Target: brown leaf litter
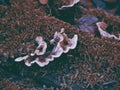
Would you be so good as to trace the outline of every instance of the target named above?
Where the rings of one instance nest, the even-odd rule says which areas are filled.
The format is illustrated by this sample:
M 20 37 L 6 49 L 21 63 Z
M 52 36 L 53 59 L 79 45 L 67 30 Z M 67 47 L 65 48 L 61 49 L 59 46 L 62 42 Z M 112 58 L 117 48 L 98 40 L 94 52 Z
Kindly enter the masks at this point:
M 9 83 L 7 87 L 6 84 L 2 89 L 6 88 L 10 88 L 11 84 L 15 89 L 22 88 L 23 85 L 24 87 L 23 88 L 29 87 L 27 88 L 31 89 L 26 80 L 22 82 L 22 85 L 21 85 L 19 80 L 17 85 L 11 81 L 5 81 L 9 78 L 7 78 L 7 74 L 4 73 L 8 71 L 11 76 L 12 79 L 14 74 L 16 77 L 20 77 L 25 78 L 29 80 L 33 81 L 28 83 L 31 85 L 32 84 L 35 89 L 43 88 L 41 86 L 38 88 L 34 85 L 40 84 L 43 82 L 45 82 L 41 85 L 45 84 L 44 88 L 50 88 L 49 87 L 56 88 L 64 88 L 62 89 L 68 88 L 72 88 L 73 83 L 74 83 L 80 87 L 86 88 L 93 87 L 96 85 L 104 88 L 103 83 L 105 82 L 109 82 L 115 80 L 116 80 L 118 83 L 120 79 L 119 75 L 120 73 L 120 60 L 119 62 L 120 56 L 120 46 L 119 41 L 113 39 L 107 38 L 103 38 L 95 37 L 91 34 L 78 29 L 72 25 L 56 18 L 53 16 L 48 15 L 49 10 L 47 6 L 45 5 L 40 4 L 37 0 L 9 0 L 11 1 L 11 5 L 4 9 L 4 5 L 0 5 L 0 7 L 3 7 L 2 11 L 0 11 L 0 13 L 5 10 L 4 15 L 0 18 L 0 73 L 1 71 L 0 79 L 1 81 Z M 62 28 L 66 29 L 64 31 L 65 35 L 71 39 L 74 35 L 78 35 L 78 40 L 76 48 L 72 50 L 69 50 L 69 52 L 61 55 L 59 58 L 55 58 L 54 62 L 49 63 L 49 65 L 48 65 L 43 68 L 38 67 L 35 63 L 30 67 L 26 67 L 23 63 L 24 62 L 16 63 L 14 60 L 15 58 L 20 57 L 27 55 L 31 55 L 31 52 L 35 51 L 37 52 L 39 51 L 35 48 L 38 47 L 39 49 L 39 44 L 35 42 L 36 37 L 41 36 L 42 36 L 43 40 L 47 43 L 47 47 L 48 51 L 51 50 L 55 46 L 50 44 L 50 40 L 54 37 L 55 32 L 60 32 L 61 28 Z M 79 18 L 85 15 L 90 15 L 94 16 L 98 18 L 99 22 L 103 22 L 107 24 L 108 25 L 108 29 L 111 30 L 110 34 L 113 33 L 111 34 L 119 33 L 120 23 L 120 18 L 100 9 L 86 9 L 82 7 L 78 4 L 74 7 L 76 8 L 82 12 L 82 14 L 76 12 L 74 18 L 78 19 Z M 54 82 L 49 76 L 47 79 L 45 78 L 46 74 L 51 74 L 51 73 L 58 76 L 56 80 L 59 80 Z M 60 2 L 58 6 L 55 7 L 57 7 L 61 4 L 62 6 L 65 1 L 66 0 L 55 0 L 55 5 L 57 5 L 59 1 Z M 119 82 L 115 87 L 119 89 Z M 58 13 L 62 12 L 57 9 L 56 9 Z M 47 80 L 53 83 L 48 83 L 44 81 L 48 81 Z M 0 82 L 1 86 L 0 87 L 5 84 Z M 3 79 L 3 75 L 4 77 L 6 79 Z M 109 27 L 113 27 L 111 28 L 109 29 Z M 65 40 L 69 40 L 68 38 Z M 1 70 L 2 69 L 4 69 L 4 71 Z M 54 9 L 49 8 L 52 10 Z M 62 41 L 61 44 L 63 44 Z M 59 81 L 60 83 L 57 82 Z

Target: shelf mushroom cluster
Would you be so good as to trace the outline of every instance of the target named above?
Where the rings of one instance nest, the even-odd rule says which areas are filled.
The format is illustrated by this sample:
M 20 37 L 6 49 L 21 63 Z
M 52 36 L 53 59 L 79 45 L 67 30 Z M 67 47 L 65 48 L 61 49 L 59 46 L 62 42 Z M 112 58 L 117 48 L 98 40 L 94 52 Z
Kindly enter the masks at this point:
M 107 25 L 106 23 L 102 22 L 97 22 L 96 24 L 98 28 L 98 30 L 100 33 L 101 37 L 105 37 L 114 39 L 120 41 L 120 34 L 118 34 L 118 36 L 111 34 L 106 31 Z
M 25 56 L 16 58 L 15 61 L 18 62 L 24 61 L 25 63 L 25 65 L 30 66 L 34 63 L 36 63 L 41 67 L 43 67 L 49 64 L 49 62 L 54 60 L 54 58 L 57 58 L 61 56 L 63 54 L 61 53 L 66 53 L 71 49 L 75 49 L 77 45 L 78 36 L 76 35 L 74 35 L 72 39 L 70 38 L 68 38 L 67 34 L 64 33 L 64 27 L 63 29 L 62 27 L 61 32 L 55 32 L 53 39 L 49 42 L 53 45 L 54 45 L 53 49 L 50 51 L 49 56 L 48 54 L 45 58 L 45 56 L 47 52 L 46 53 L 47 47 L 47 43 L 43 40 L 42 36 L 37 36 L 35 40 L 38 44 L 38 45 L 33 53 L 30 54 Z

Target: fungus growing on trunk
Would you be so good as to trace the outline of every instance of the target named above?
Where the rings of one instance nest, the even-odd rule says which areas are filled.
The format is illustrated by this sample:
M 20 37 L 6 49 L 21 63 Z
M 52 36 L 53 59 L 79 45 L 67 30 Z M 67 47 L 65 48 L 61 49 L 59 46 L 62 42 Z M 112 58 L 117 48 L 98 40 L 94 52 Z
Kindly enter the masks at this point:
M 38 55 L 42 55 L 46 52 L 47 46 L 47 44 L 44 40 L 43 42 L 43 38 L 40 36 L 36 37 L 36 40 L 35 40 L 38 44 L 38 46 L 33 54 L 34 56 L 34 54 Z
M 57 43 L 57 45 L 55 45 L 55 49 L 54 47 L 53 52 L 58 51 L 56 50 L 60 50 L 61 49 L 57 49 L 59 48 L 63 49 L 61 51 L 63 50 L 64 53 L 67 53 L 70 49 L 74 49 L 75 48 L 77 44 L 78 37 L 79 36 L 75 35 L 74 36 L 72 39 L 68 38 L 67 34 L 64 33 L 64 27 L 63 29 L 62 27 L 61 32 L 57 32 L 54 34 L 54 38 L 50 41 L 52 45 L 53 44 Z
M 16 58 L 15 61 L 18 62 L 25 60 L 30 56 L 28 55 L 25 56 Z
M 68 38 L 67 34 L 64 33 L 64 27 L 63 29 L 62 27 L 61 32 L 55 32 L 54 37 L 50 42 L 50 43 L 54 45 L 54 47 L 50 52 L 51 52 L 50 54 L 46 56 L 46 53 L 49 53 L 47 52 L 46 51 L 47 47 L 47 43 L 45 42 L 41 36 L 36 37 L 35 41 L 36 41 L 38 45 L 33 54 L 32 52 L 30 55 L 22 56 L 24 57 L 19 57 L 14 60 L 17 62 L 19 62 L 24 60 L 25 64 L 25 65 L 30 66 L 35 63 L 36 63 L 41 67 L 43 67 L 49 64 L 49 62 L 55 60 L 53 59 L 59 57 L 63 54 L 61 53 L 67 53 L 70 49 L 74 49 L 77 45 L 78 36 L 76 35 L 74 35 L 72 39 Z
M 30 55 L 22 56 L 24 57 L 19 57 L 14 60 L 17 62 L 19 62 L 24 60 L 24 61 L 27 66 L 32 66 L 30 65 L 38 61 L 38 59 L 36 59 L 33 61 L 31 61 L 31 58 L 40 56 L 45 54 L 47 48 L 47 44 L 46 43 L 41 36 L 37 36 L 35 40 L 36 41 L 38 45 L 33 54 L 32 52 Z M 46 62 L 44 60 L 41 62 Z M 41 64 L 41 66 L 42 66 L 42 65 Z
M 55 57 L 56 58 L 59 57 L 63 54 L 61 53 L 66 53 L 71 49 L 75 49 L 75 48 L 77 45 L 78 36 L 76 35 L 74 35 L 72 39 L 68 38 L 67 34 L 64 33 L 64 27 L 63 29 L 62 27 L 61 32 L 55 32 L 54 37 L 50 42 L 50 43 L 54 45 L 54 47 L 51 53 L 50 54 L 46 59 L 48 61 L 53 61 Z
M 31 64 L 36 63 L 41 67 L 43 67 L 49 64 L 49 60 L 48 62 L 46 59 L 39 57 L 36 58 L 36 59 L 31 62 Z
M 120 34 L 118 37 L 112 34 L 109 34 L 109 33 L 105 31 L 107 27 L 107 24 L 103 22 L 97 22 L 96 24 L 98 28 L 98 32 L 99 31 L 101 36 L 103 37 L 112 38 L 116 40 L 120 40 Z
M 80 1 L 81 0 L 71 0 L 70 4 L 61 6 L 59 9 L 60 10 L 62 10 L 66 8 L 72 7 Z

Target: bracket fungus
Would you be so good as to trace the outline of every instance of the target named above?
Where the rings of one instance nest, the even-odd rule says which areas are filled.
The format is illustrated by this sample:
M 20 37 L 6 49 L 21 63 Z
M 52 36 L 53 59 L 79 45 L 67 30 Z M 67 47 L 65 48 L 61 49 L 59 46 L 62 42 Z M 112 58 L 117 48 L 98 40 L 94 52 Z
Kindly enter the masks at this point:
M 45 54 L 47 47 L 47 45 L 45 41 L 42 40 L 44 39 L 40 36 L 39 36 L 37 37 L 36 37 L 35 41 L 36 41 L 38 45 L 33 54 L 32 52 L 30 55 L 22 56 L 24 57 L 19 57 L 14 60 L 17 62 L 19 62 L 24 60 L 26 65 L 28 66 L 32 66 L 30 65 L 36 62 L 38 63 L 38 62 L 38 58 L 33 61 L 31 61 L 31 58 L 36 57 L 40 57 L 40 56 Z M 41 60 L 43 62 L 45 62 L 43 59 L 43 61 Z M 40 65 L 42 66 L 41 63 Z M 40 62 L 40 58 L 39 60 Z M 44 64 L 45 63 L 43 63 L 43 64 Z
M 63 54 L 61 53 L 66 53 L 71 49 L 75 49 L 75 48 L 77 45 L 78 36 L 76 35 L 74 35 L 72 39 L 68 38 L 67 34 L 64 33 L 64 27 L 63 29 L 62 27 L 61 32 L 55 32 L 54 37 L 50 42 L 50 43 L 54 45 L 54 47 L 50 54 L 46 59 L 48 60 L 46 61 L 53 61 L 55 57 L 56 58 L 59 57 Z
M 30 56 L 28 55 L 25 56 L 16 58 L 15 61 L 18 62 L 25 60 Z
M 43 38 L 40 36 L 36 37 L 36 40 L 35 40 L 38 44 L 38 46 L 33 54 L 34 56 L 34 54 L 38 55 L 42 55 L 46 52 L 47 46 L 47 44 L 44 40 L 43 42 Z
M 109 33 L 105 31 L 107 27 L 107 24 L 103 22 L 97 22 L 96 24 L 98 28 L 98 32 L 99 31 L 101 36 L 103 37 L 112 38 L 116 40 L 120 40 L 120 34 L 118 37 L 112 34 L 109 34 Z
M 55 46 L 53 48 L 50 52 L 49 50 L 50 54 L 46 56 L 46 53 L 49 53 L 45 50 L 47 49 L 47 44 L 43 39 L 41 36 L 37 36 L 35 40 L 38 44 L 37 48 L 35 49 L 34 53 L 32 53 L 28 55 L 21 57 L 16 58 L 15 61 L 17 62 L 24 61 L 25 63 L 25 65 L 30 66 L 34 63 L 36 63 L 41 67 L 43 67 L 49 64 L 49 62 L 54 60 L 54 58 L 57 58 L 61 56 L 63 54 L 61 53 L 66 53 L 71 49 L 75 49 L 75 48 L 77 45 L 78 36 L 76 35 L 74 35 L 72 39 L 70 38 L 68 38 L 67 34 L 64 33 L 64 27 L 63 29 L 62 27 L 61 32 L 55 32 L 54 37 L 54 38 L 49 42 Z
M 53 44 L 57 43 L 57 45 L 55 45 L 55 49 L 54 47 L 53 52 L 57 50 L 61 50 L 60 49 L 56 49 L 60 47 L 63 51 L 65 53 L 67 53 L 70 49 L 74 49 L 75 48 L 77 44 L 78 37 L 79 36 L 75 35 L 74 36 L 72 39 L 68 38 L 67 34 L 64 33 L 64 27 L 63 29 L 62 27 L 61 32 L 57 32 L 54 34 L 54 38 L 50 41 L 52 45 Z
M 70 3 L 71 4 L 61 6 L 59 9 L 60 10 L 62 10 L 66 8 L 72 7 L 80 1 L 81 0 L 71 0 Z

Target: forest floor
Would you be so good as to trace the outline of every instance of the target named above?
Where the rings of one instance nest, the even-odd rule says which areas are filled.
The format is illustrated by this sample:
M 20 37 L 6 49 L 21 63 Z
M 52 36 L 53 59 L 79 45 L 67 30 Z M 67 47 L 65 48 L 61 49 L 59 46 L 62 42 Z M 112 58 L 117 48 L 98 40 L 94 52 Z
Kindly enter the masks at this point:
M 120 90 L 120 16 L 120 0 L 48 0 L 50 1 L 44 0 L 0 0 L 0 90 Z M 77 44 L 75 48 L 70 50 L 66 53 L 64 53 L 52 61 L 47 65 L 43 67 L 35 63 L 30 66 L 25 62 L 31 62 L 37 57 L 42 58 L 42 59 L 47 57 L 47 53 L 51 55 L 51 49 L 53 46 L 49 41 L 55 37 L 55 33 L 59 33 L 62 35 L 60 32 L 62 28 L 65 28 L 64 32 L 70 39 L 76 35 L 78 36 Z M 36 54 L 33 58 L 32 54 L 36 49 L 36 37 L 41 36 L 47 44 L 47 50 L 45 55 L 37 56 Z M 24 55 L 28 55 L 32 58 L 29 58 L 20 62 L 15 62 L 15 58 L 26 56 Z M 97 22 L 102 23 L 101 27 L 102 31 L 100 32 L 99 26 L 97 26 Z M 63 45 L 67 45 L 64 41 Z M 40 63 L 45 62 L 41 60 Z

